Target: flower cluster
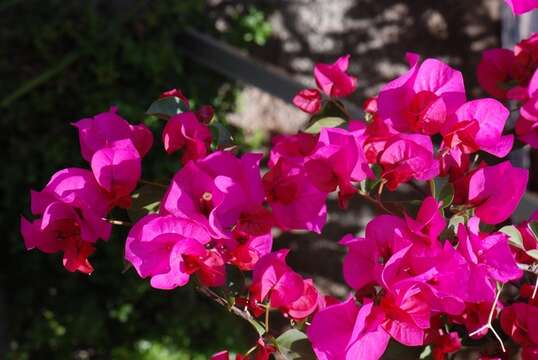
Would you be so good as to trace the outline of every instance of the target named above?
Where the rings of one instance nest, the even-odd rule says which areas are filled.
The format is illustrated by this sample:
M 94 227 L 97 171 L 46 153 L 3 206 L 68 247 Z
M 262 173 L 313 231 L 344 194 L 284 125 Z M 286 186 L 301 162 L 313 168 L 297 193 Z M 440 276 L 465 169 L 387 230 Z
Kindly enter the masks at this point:
M 522 40 L 512 50 L 496 48 L 487 50 L 483 53 L 482 58 L 477 70 L 477 74 L 480 85 L 491 95 L 501 100 L 510 100 L 516 103 L 520 115 L 516 122 L 515 131 L 519 139 L 534 148 L 538 148 L 538 33 L 534 33 L 527 39 Z
M 296 134 L 274 136 L 269 154 L 242 151 L 219 142 L 223 125 L 213 116 L 213 109 L 206 105 L 194 111 L 181 91 L 176 89 L 164 93 L 148 108 L 148 114 L 165 120 L 161 138 L 167 154 L 180 153 L 179 168 L 168 185 L 145 180 L 145 185 L 164 190 L 154 206 L 145 206 L 140 184 L 142 158 L 150 151 L 154 135 L 143 125 L 132 125 L 118 115 L 114 109 L 77 122 L 82 155 L 92 169 L 67 168 L 56 173 L 42 191 L 31 193 L 31 212 L 39 218 L 31 222 L 22 217 L 21 230 L 27 248 L 50 253 L 62 251 L 64 266 L 70 271 L 93 272 L 87 257 L 94 252 L 96 240 L 110 237 L 111 224 L 123 222 L 107 218 L 112 208 L 144 208 L 145 216 L 130 218 L 133 222 L 125 243 L 125 260 L 155 289 L 171 290 L 195 281 L 197 290 L 252 324 L 260 337 L 251 349 L 235 358 L 265 360 L 277 352 L 290 358 L 349 359 L 380 359 L 392 339 L 406 346 L 427 346 L 434 359 L 442 359 L 465 344 L 492 333 L 500 342 L 500 350 L 505 351 L 499 328 L 522 348 L 523 359 L 538 359 L 538 301 L 535 280 L 538 261 L 538 212 L 522 224 L 501 226 L 512 216 L 527 188 L 528 172 L 504 159 L 514 147 L 514 135 L 506 126 L 510 112 L 502 101 L 517 100 L 521 106 L 516 133 L 521 140 L 536 147 L 538 139 L 538 34 L 510 50 L 496 49 L 486 51 L 478 70 L 480 82 L 493 98 L 468 100 L 462 74 L 442 61 L 407 53 L 408 71 L 387 84 L 364 104 L 365 119 L 352 119 L 342 99 L 357 89 L 357 78 L 348 73 L 350 55 L 341 56 L 334 64 L 317 64 L 313 70 L 317 88 L 301 90 L 293 99 L 295 106 L 313 116 L 306 130 Z M 373 202 L 382 213 L 368 223 L 363 236 L 346 235 L 339 243 L 347 249 L 341 273 L 352 292 L 343 300 L 321 294 L 312 278 L 301 275 L 288 264 L 289 249 L 273 246 L 273 230 L 322 232 L 327 220 L 327 200 L 333 193 L 344 210 L 353 197 Z M 412 189 L 421 199 L 393 204 L 384 201 L 383 193 L 404 188 Z M 279 336 L 270 325 L 271 314 L 287 320 L 291 328 Z M 308 354 L 298 353 L 294 341 L 306 342 Z M 230 359 L 228 350 L 213 355 L 214 360 Z M 511 1 L 514 11 L 520 12 L 522 2 Z
M 87 258 L 95 251 L 95 244 L 98 239 L 106 240 L 110 237 L 111 225 L 105 217 L 114 206 L 126 208 L 131 204 L 131 194 L 136 187 L 141 174 L 141 159 L 152 147 L 153 137 L 149 129 L 143 125 L 131 125 L 116 113 L 116 108 L 112 108 L 107 112 L 101 113 L 92 118 L 86 118 L 72 124 L 78 129 L 82 156 L 90 164 L 91 170 L 76 168 L 63 169 L 54 174 L 42 192 L 31 192 L 32 214 L 42 217 L 31 222 L 21 218 L 21 230 L 27 250 L 35 248 L 47 253 L 63 252 L 63 264 L 67 270 L 90 273 L 94 270 Z

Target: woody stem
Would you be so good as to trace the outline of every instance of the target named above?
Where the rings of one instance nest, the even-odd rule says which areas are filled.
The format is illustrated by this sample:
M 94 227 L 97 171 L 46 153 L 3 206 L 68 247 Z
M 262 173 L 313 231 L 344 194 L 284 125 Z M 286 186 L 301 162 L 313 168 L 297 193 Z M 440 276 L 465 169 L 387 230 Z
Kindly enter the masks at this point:
M 168 187 L 167 185 L 152 181 L 144 180 L 145 179 L 141 179 L 138 181 L 142 184 L 149 185 L 153 186 L 167 189 Z
M 113 219 L 102 218 L 106 221 L 113 225 L 117 225 L 129 227 L 133 225 L 130 222 Z
M 269 318 L 270 306 L 270 302 L 268 302 L 265 309 L 265 323 L 264 321 L 265 331 L 267 333 L 269 333 Z
M 242 310 L 234 305 L 230 306 L 230 304 L 223 298 L 213 291 L 207 287 L 203 286 L 197 286 L 196 289 L 198 292 L 207 297 L 214 302 L 226 308 L 230 312 L 239 317 L 247 321 L 253 325 L 258 324 L 257 326 L 261 326 L 255 318 L 246 310 Z

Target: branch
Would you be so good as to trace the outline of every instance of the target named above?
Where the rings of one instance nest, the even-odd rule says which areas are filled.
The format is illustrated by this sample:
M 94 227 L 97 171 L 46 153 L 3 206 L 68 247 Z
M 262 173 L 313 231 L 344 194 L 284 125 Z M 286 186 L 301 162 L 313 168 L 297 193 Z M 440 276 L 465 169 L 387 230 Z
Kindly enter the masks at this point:
M 213 291 L 207 287 L 203 286 L 197 286 L 196 289 L 199 293 L 207 297 L 214 302 L 226 308 L 230 312 L 239 317 L 247 321 L 260 333 L 260 329 L 262 331 L 261 336 L 264 331 L 263 327 L 247 310 L 242 310 L 234 305 L 230 306 L 230 304 L 223 298 Z
M 394 212 L 385 207 L 381 201 L 375 198 L 374 198 L 367 193 L 360 191 L 358 191 L 358 194 L 375 205 L 381 210 L 387 213 L 392 215 L 396 215 Z

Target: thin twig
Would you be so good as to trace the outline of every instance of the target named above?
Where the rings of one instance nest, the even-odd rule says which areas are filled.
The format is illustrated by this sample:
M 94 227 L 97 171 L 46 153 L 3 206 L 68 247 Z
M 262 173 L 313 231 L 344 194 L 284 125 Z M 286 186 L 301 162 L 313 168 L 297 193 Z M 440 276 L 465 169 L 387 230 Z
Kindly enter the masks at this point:
M 425 196 L 427 196 L 428 195 L 426 191 L 413 181 L 408 182 L 408 184 L 415 190 L 421 194 Z M 434 196 L 433 193 L 432 196 Z
M 168 187 L 167 185 L 156 182 L 140 179 L 139 181 L 140 183 L 153 186 L 167 189 Z
M 198 286 L 196 288 L 198 292 L 204 295 L 210 299 L 214 302 L 224 307 L 235 315 L 242 318 L 247 321 L 252 323 L 252 321 L 257 321 L 246 311 L 242 310 L 235 306 L 230 306 L 228 302 L 223 298 L 210 289 L 204 286 Z
M 342 111 L 349 121 L 350 119 L 351 121 L 351 117 L 349 113 L 346 108 L 342 105 L 336 100 L 331 100 L 332 103 L 341 111 Z
M 375 205 L 381 210 L 389 214 L 394 215 L 395 215 L 395 213 L 384 206 L 382 202 L 372 197 L 368 194 L 364 192 L 359 191 L 358 194 L 363 197 L 367 200 L 371 202 Z
M 478 334 L 484 330 L 488 329 L 491 330 L 494 335 L 500 344 L 503 353 L 505 353 L 506 349 L 502 340 L 499 335 L 493 327 L 492 324 L 493 318 L 498 301 L 503 288 L 504 284 L 501 284 L 501 285 L 497 292 L 489 314 L 487 323 L 478 329 L 469 334 L 470 338 L 471 337 Z
M 265 319 L 264 324 L 266 334 L 267 333 L 269 333 L 269 318 L 270 308 L 270 304 L 269 302 L 266 306 L 265 313 Z
M 102 219 L 104 220 L 110 223 L 110 224 L 124 226 L 128 227 L 132 226 L 132 223 L 125 221 L 118 220 L 114 219 L 110 219 L 104 218 Z

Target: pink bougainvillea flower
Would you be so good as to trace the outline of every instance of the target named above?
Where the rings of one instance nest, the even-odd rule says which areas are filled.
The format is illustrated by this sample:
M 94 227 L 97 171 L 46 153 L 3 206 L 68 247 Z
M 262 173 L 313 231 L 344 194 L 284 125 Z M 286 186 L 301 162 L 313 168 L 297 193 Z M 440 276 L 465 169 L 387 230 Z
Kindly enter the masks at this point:
M 220 205 L 224 198 L 224 193 L 218 189 L 212 177 L 200 168 L 197 162 L 189 162 L 175 174 L 169 187 L 161 203 L 160 212 L 163 214 L 172 214 L 176 216 L 189 218 L 205 227 L 215 238 L 218 234 L 213 230 L 209 224 L 209 217 L 216 206 Z
M 438 160 L 434 159 L 432 142 L 430 137 L 425 135 L 413 134 L 409 135 L 405 134 L 400 134 L 392 138 L 386 144 L 384 149 L 379 156 L 379 162 L 383 169 L 382 177 L 387 183 L 388 189 L 392 191 L 396 189 L 400 183 L 406 182 L 414 178 L 423 181 L 431 179 L 439 174 L 440 169 Z
M 490 95 L 502 100 L 507 99 L 507 86 L 502 85 L 508 83 L 513 79 L 513 70 L 515 59 L 513 51 L 496 48 L 485 50 L 482 54 L 482 58 L 477 69 L 477 76 L 480 86 Z
M 162 93 L 159 97 L 160 99 L 170 97 L 176 97 L 180 99 L 184 104 L 187 109 L 189 108 L 189 102 L 188 98 L 184 95 L 180 89 L 175 88 L 170 90 L 169 90 Z
M 308 330 L 308 337 L 312 344 L 314 352 L 319 360 L 350 360 L 354 359 L 375 360 L 381 358 L 388 344 L 390 337 L 380 326 L 384 316 L 371 301 L 359 308 L 351 296 L 347 301 L 328 306 L 316 313 Z
M 455 352 L 460 350 L 462 346 L 460 337 L 457 332 L 451 332 L 448 334 L 443 334 L 438 336 L 433 340 L 432 353 L 433 360 L 445 360 L 448 354 Z
M 461 314 L 465 307 L 463 302 L 469 291 L 469 264 L 447 241 L 443 247 L 439 245 L 427 247 L 424 243 L 415 242 L 411 247 L 402 249 L 391 257 L 386 264 L 382 274 L 383 283 L 385 288 L 390 289 L 420 284 L 421 290 L 428 298 L 428 303 L 432 311 L 456 315 Z
M 519 140 L 530 145 L 533 148 L 538 148 L 538 118 L 528 119 L 520 115 L 516 123 L 515 130 Z M 538 98 L 536 102 L 538 106 Z
M 203 225 L 215 238 L 232 240 L 225 243 L 228 247 L 232 248 L 237 244 L 233 239 L 234 231 L 247 232 L 254 229 L 256 236 L 271 230 L 268 221 L 267 210 L 261 207 L 265 196 L 260 175 L 259 162 L 262 155 L 250 153 L 245 154 L 239 159 L 229 152 L 218 151 L 200 160 L 189 162 L 175 175 L 162 203 L 161 212 L 189 218 Z
M 305 168 L 311 182 L 321 191 L 329 193 L 339 188 L 339 200 L 340 206 L 345 207 L 346 201 L 358 191 L 353 187 L 352 182 L 357 182 L 374 176 L 368 164 L 362 148 L 363 140 L 363 131 L 350 131 L 338 128 L 323 128 L 320 133 L 318 143 L 314 152 L 305 163 Z
M 515 252 L 516 258 L 518 263 L 532 264 L 536 261 L 526 253 L 526 251 L 538 249 L 538 242 L 535 237 L 529 226 L 531 222 L 538 222 L 538 210 L 532 214 L 528 220 L 521 223 L 516 226 L 521 234 L 522 238 L 522 249 L 514 247 L 511 249 Z
M 133 266 L 141 278 L 151 277 L 151 286 L 160 289 L 172 289 L 176 287 L 185 285 L 189 280 L 191 274 L 196 273 L 201 282 L 208 286 L 218 286 L 223 284 L 225 279 L 224 264 L 218 253 L 208 250 L 204 245 L 210 241 L 210 235 L 203 227 L 190 220 L 169 215 L 163 217 L 152 213 L 139 220 L 130 231 L 125 245 L 125 257 Z
M 253 287 L 259 286 L 259 296 L 256 296 L 256 301 L 260 303 L 267 299 L 269 300 L 271 306 L 276 308 L 283 307 L 285 308 L 290 306 L 302 296 L 304 292 L 304 282 L 301 276 L 295 272 L 284 262 L 289 250 L 284 249 L 266 255 L 259 260 L 255 266 L 253 272 Z
M 229 360 L 229 352 L 226 350 L 219 352 L 212 355 L 210 359 L 213 360 Z
M 464 153 L 460 147 L 456 147 L 451 149 L 445 148 L 443 152 L 439 154 L 439 160 L 441 169 L 440 176 L 449 176 L 450 181 L 453 182 L 457 180 L 462 178 L 469 171 L 470 163 L 470 155 Z
M 296 300 L 289 305 L 284 310 L 288 316 L 296 320 L 301 320 L 305 319 L 310 315 L 318 308 L 319 300 L 320 295 L 314 285 L 312 279 L 306 279 L 303 281 L 304 287 L 303 294 Z
M 429 300 L 420 284 L 406 286 L 396 292 L 388 292 L 381 300 L 380 307 L 384 314 L 385 319 L 382 323 L 382 327 L 396 340 L 401 343 L 408 346 L 416 346 L 423 345 L 425 340 L 426 331 L 430 326 L 430 320 L 431 312 L 429 304 Z
M 451 149 L 458 147 L 463 153 L 468 154 L 481 150 L 485 151 L 498 157 L 505 157 L 510 151 L 513 144 L 513 135 L 502 136 L 503 129 L 509 116 L 509 112 L 503 104 L 493 99 L 481 99 L 470 101 L 461 106 L 444 126 L 442 130 L 443 140 L 443 145 Z
M 233 238 L 239 243 L 230 253 L 230 262 L 243 271 L 251 271 L 260 258 L 271 252 L 273 241 L 271 233 L 264 234 L 264 235 Z
M 354 289 L 360 289 L 373 283 L 378 282 L 379 277 L 383 268 L 383 264 L 379 261 L 380 253 L 376 242 L 372 237 L 359 238 L 355 238 L 351 235 L 347 235 L 339 242 L 348 248 L 348 252 L 344 259 L 343 268 L 343 272 L 344 278 L 347 284 Z
M 347 73 L 350 55 L 345 55 L 337 59 L 336 63 L 330 64 L 319 63 L 315 65 L 314 71 L 314 75 L 318 88 L 322 90 L 327 96 L 334 97 L 347 97 L 357 89 L 357 79 Z
M 309 114 L 314 114 L 320 111 L 321 107 L 321 95 L 318 89 L 304 89 L 299 91 L 292 100 L 292 102 L 296 107 L 305 112 Z
M 368 125 L 365 131 L 364 152 L 369 163 L 374 164 L 379 162 L 379 155 L 385 147 L 388 141 L 390 141 L 393 136 L 398 135 L 398 132 L 388 126 L 380 117 L 376 116 Z M 351 121 L 350 126 L 354 125 L 356 122 Z
M 110 236 L 111 226 L 104 218 L 109 210 L 109 201 L 98 185 L 90 171 L 77 168 L 66 168 L 55 173 L 42 191 L 38 192 L 31 191 L 31 210 L 34 215 L 41 215 L 41 218 L 31 222 L 23 218 L 21 220 L 21 230 L 27 250 L 35 248 L 47 253 L 54 253 L 60 251 L 64 253 L 63 264 L 70 271 L 80 271 L 86 273 L 90 273 L 94 270 L 86 258 L 95 251 L 93 244 L 99 239 L 107 240 Z
M 269 162 L 269 167 L 272 167 L 276 165 L 280 158 L 284 158 L 289 162 L 299 165 L 304 165 L 305 159 L 313 153 L 317 145 L 319 136 L 317 135 L 306 133 L 299 133 L 292 135 L 281 135 L 275 136 L 272 140 L 272 145 Z
M 466 97 L 462 74 L 437 59 L 427 59 L 421 64 L 415 61 L 411 62 L 411 68 L 407 73 L 388 83 L 380 92 L 377 100 L 380 117 L 389 123 L 389 125 L 399 131 L 410 131 L 428 134 L 435 134 L 439 131 L 449 115 L 465 102 Z
M 394 254 L 405 248 L 409 247 L 410 243 L 408 234 L 409 234 L 406 223 L 400 218 L 392 215 L 382 215 L 376 217 L 367 224 L 364 238 L 356 238 L 350 235 L 346 235 L 339 243 L 348 247 L 348 253 L 344 259 L 343 270 L 344 279 L 349 286 L 358 290 L 372 283 L 381 283 L 380 278 L 383 267 Z
M 303 167 L 293 165 L 284 159 L 280 159 L 276 165 L 263 177 L 263 184 L 267 200 L 271 207 L 273 215 L 278 225 L 284 229 L 304 229 L 320 233 L 326 222 L 327 216 L 327 212 L 326 205 L 327 193 L 321 191 L 310 182 Z
M 195 113 L 196 116 L 201 123 L 206 124 L 207 124 L 213 119 L 214 115 L 214 109 L 212 106 L 208 105 L 202 105 Z
M 458 232 L 458 250 L 465 258 L 471 266 L 471 283 L 474 290 L 470 292 L 469 296 L 466 300 L 471 302 L 492 301 L 495 295 L 494 281 L 505 282 L 518 279 L 522 276 L 522 272 L 517 265 L 508 244 L 508 237 L 504 233 L 480 234 L 479 229 L 479 218 L 473 217 L 468 222 L 468 229 L 462 224 L 459 225 Z
M 117 109 L 113 106 L 109 111 L 98 114 L 92 118 L 81 119 L 72 125 L 78 128 L 82 157 L 89 162 L 95 152 L 118 140 L 130 139 L 139 153 L 141 157 L 144 157 L 151 147 L 153 140 L 152 132 L 143 124 L 137 125 L 131 125 L 124 119 L 117 114 Z
M 468 220 L 468 232 L 461 223 L 458 232 L 459 245 L 458 248 L 466 258 L 468 260 L 476 264 L 485 264 L 487 267 L 488 275 L 492 278 L 498 281 L 503 282 L 520 278 L 523 273 L 518 267 L 510 250 L 508 243 L 508 235 L 499 232 L 491 234 L 480 234 L 479 229 L 479 220 L 476 216 Z
M 537 358 L 538 352 L 538 307 L 529 304 L 521 303 L 516 303 L 507 307 L 502 311 L 500 319 L 502 328 L 505 333 L 512 337 L 513 340 L 523 348 L 522 359 L 525 360 L 533 360 Z
M 534 74 L 528 86 L 528 100 L 525 102 L 520 110 L 520 116 L 516 124 L 515 129 L 519 139 L 535 148 L 538 148 L 538 68 Z
M 224 238 L 229 238 L 233 236 L 233 229 L 237 227 L 244 232 L 254 231 L 253 235 L 261 235 L 270 231 L 270 221 L 267 210 L 261 207 L 265 197 L 262 184 L 259 163 L 263 154 L 246 153 L 239 159 L 229 152 L 216 152 L 197 162 L 198 166 L 213 179 L 215 185 L 224 195 L 222 202 L 214 208 L 209 217 L 211 227 Z
M 489 331 L 487 328 L 477 332 L 476 331 L 483 327 L 487 323 L 493 304 L 493 300 L 489 301 L 475 302 L 467 302 L 465 310 L 461 315 L 455 317 L 451 317 L 451 320 L 455 323 L 464 325 L 469 333 L 476 333 L 470 338 L 478 339 L 486 335 Z M 494 312 L 495 318 L 501 308 L 501 303 L 497 302 Z
M 130 139 L 114 141 L 107 146 L 96 151 L 93 155 L 91 161 L 91 167 L 98 184 L 106 191 L 110 199 L 112 205 L 118 205 L 122 207 L 129 207 L 131 203 L 130 193 L 135 189 L 141 175 L 141 157 Z
M 538 0 L 504 0 L 507 4 L 512 10 L 515 15 L 520 15 L 538 8 Z
M 497 224 L 509 218 L 518 205 L 526 190 L 528 178 L 528 170 L 513 167 L 508 160 L 499 164 L 492 166 L 487 166 L 479 169 L 470 176 L 468 191 L 468 200 L 471 205 L 475 206 L 475 214 L 484 222 L 490 224 Z
M 423 202 L 418 212 L 416 219 L 411 218 L 406 213 L 405 220 L 410 231 L 419 239 L 426 244 L 429 245 L 436 242 L 438 237 L 444 230 L 447 223 L 439 210 L 441 204 L 436 201 L 432 196 L 428 196 Z
M 514 52 L 516 64 L 515 71 L 515 76 L 518 83 L 521 87 L 527 87 L 534 73 L 538 67 L 538 33 L 533 33 L 530 37 L 519 42 L 514 48 Z
M 31 212 L 36 215 L 42 214 L 47 206 L 54 201 L 61 201 L 75 208 L 80 209 L 84 218 L 90 220 L 96 219 L 97 223 L 102 222 L 102 218 L 108 213 L 109 207 L 108 199 L 96 181 L 92 173 L 86 169 L 76 168 L 66 168 L 55 173 L 41 192 L 31 191 Z
M 163 130 L 162 137 L 166 152 L 170 154 L 179 150 L 183 150 L 181 161 L 184 164 L 192 160 L 203 158 L 207 155 L 212 136 L 210 131 L 207 125 L 201 123 L 193 112 L 184 112 L 170 118 Z
M 45 209 L 41 218 L 31 223 L 24 218 L 21 218 L 21 232 L 23 236 L 26 248 L 29 250 L 36 248 L 46 253 L 54 253 L 59 251 L 63 251 L 63 264 L 66 269 L 71 272 L 78 271 L 89 274 L 93 272 L 93 268 L 87 259 L 95 250 L 93 244 L 97 237 L 108 239 L 111 229 L 110 224 L 101 224 L 100 229 L 96 229 L 90 224 L 76 211 L 77 209 L 67 204 L 60 201 L 56 201 L 49 204 Z M 99 230 L 99 234 L 94 232 Z

